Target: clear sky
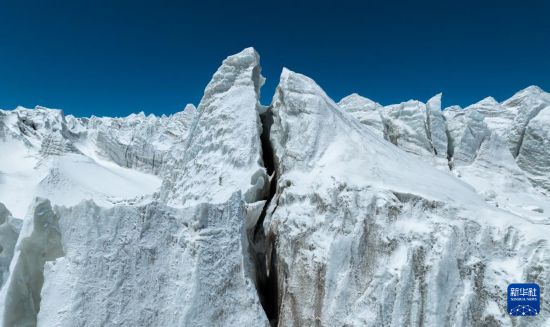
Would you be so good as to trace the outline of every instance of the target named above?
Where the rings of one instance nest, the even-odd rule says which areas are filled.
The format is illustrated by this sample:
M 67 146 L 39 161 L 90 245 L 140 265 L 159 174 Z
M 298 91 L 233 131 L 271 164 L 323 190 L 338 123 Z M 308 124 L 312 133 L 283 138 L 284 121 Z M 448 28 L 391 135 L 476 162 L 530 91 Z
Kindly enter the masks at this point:
M 198 104 L 207 83 L 224 57 L 251 45 L 260 52 L 266 85 L 262 90 L 262 103 L 269 104 L 283 66 L 312 77 L 337 101 L 345 95 L 356 92 L 383 104 L 397 103 L 413 98 L 425 101 L 437 92 L 443 92 L 443 105 L 466 105 L 492 94 L 499 102 L 522 88 L 534 84 L 550 91 L 550 1 L 545 0 L 359 1 L 250 1 L 246 0 L 222 1 L 8 1 L 0 0 L 0 108 L 11 109 L 18 105 L 29 107 L 40 105 L 62 109 L 77 116 L 98 115 L 120 116 L 139 111 L 158 114 L 178 112 L 189 102 Z

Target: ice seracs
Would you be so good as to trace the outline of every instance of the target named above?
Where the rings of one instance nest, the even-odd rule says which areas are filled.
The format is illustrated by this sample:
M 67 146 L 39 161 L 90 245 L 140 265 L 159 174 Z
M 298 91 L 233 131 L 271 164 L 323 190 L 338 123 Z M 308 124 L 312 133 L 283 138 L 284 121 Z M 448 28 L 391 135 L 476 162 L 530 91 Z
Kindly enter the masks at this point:
M 441 93 L 424 102 L 413 100 L 386 107 L 354 93 L 335 103 L 312 79 L 284 68 L 271 105 L 263 106 L 259 101 L 263 80 L 258 52 L 249 48 L 224 60 L 206 88 L 201 103 L 168 116 L 137 114 L 117 118 L 103 117 L 78 118 L 47 108 L 0 110 L 0 327 L 25 326 L 369 326 L 524 326 L 506 313 L 506 287 L 513 282 L 535 282 L 543 286 L 550 278 L 548 239 L 550 219 L 549 95 L 537 87 L 528 87 L 502 103 L 490 97 L 463 109 L 455 105 L 441 111 Z M 543 326 L 550 324 L 550 311 L 543 305 L 541 313 L 524 324 Z M 550 293 L 542 292 L 542 303 L 550 302 Z
M 486 204 L 473 189 L 450 174 L 431 167 L 417 156 L 409 155 L 377 136 L 350 116 L 342 112 L 311 79 L 284 69 L 272 105 L 273 123 L 270 134 L 278 175 L 277 191 L 268 209 L 264 227 L 272 246 L 271 254 L 278 279 L 279 325 L 359 325 L 372 326 L 435 325 L 512 325 L 511 319 L 505 313 L 505 296 L 507 283 L 512 280 L 527 278 L 541 282 L 548 278 L 548 270 L 538 271 L 549 264 L 548 248 L 543 240 L 548 230 L 546 225 L 529 221 Z M 510 258 L 530 258 L 526 265 L 506 266 Z M 542 326 L 548 321 L 548 311 L 531 324 Z
M 512 154 L 516 157 L 522 144 L 525 130 L 531 119 L 535 117 L 540 111 L 550 105 L 550 94 L 535 86 L 532 86 L 520 91 L 508 100 L 504 101 L 502 105 L 510 110 L 517 111 L 508 136 L 508 140 Z
M 492 97 L 488 97 L 463 109 L 457 106 L 452 106 L 441 111 L 441 94 L 430 99 L 426 104 L 413 100 L 397 105 L 382 106 L 369 99 L 353 94 L 341 100 L 339 105 L 343 111 L 347 112 L 392 143 L 406 151 L 415 154 L 443 170 L 447 165 L 449 169 L 472 164 L 486 141 L 504 143 L 508 146 L 509 152 L 503 148 L 498 150 L 511 153 L 517 165 L 528 179 L 530 184 L 547 195 L 550 183 L 550 178 L 547 170 L 548 156 L 545 145 L 549 138 L 541 128 L 549 123 L 545 112 L 550 106 L 550 95 L 536 86 L 531 86 L 517 93 L 509 99 L 500 103 Z M 523 147 L 528 149 L 520 156 Z
M 71 132 L 68 139 L 77 151 L 55 153 L 44 162 L 45 174 L 32 193 L 48 197 L 33 202 L 25 220 L 5 286 L 0 294 L 0 325 L 25 324 L 43 326 L 71 326 L 77 324 L 117 326 L 122 325 L 160 325 L 164 326 L 203 325 L 269 326 L 269 322 L 261 305 L 255 282 L 256 273 L 247 237 L 259 217 L 269 183 L 263 163 L 260 136 L 262 130 L 259 115 L 263 108 L 258 102 L 261 78 L 258 54 L 252 49 L 246 49 L 242 53 L 229 57 L 214 76 L 197 111 L 192 105 L 172 116 L 155 117 L 139 114 L 121 118 L 70 118 L 64 123 Z M 160 196 L 144 193 L 159 191 L 158 175 L 165 179 Z M 41 147 L 22 145 L 27 152 L 39 153 Z
M 84 323 L 93 326 L 269 326 L 259 302 L 249 265 L 247 242 L 242 242 L 246 224 L 246 207 L 239 192 L 235 194 L 222 204 L 202 204 L 184 209 L 176 209 L 156 202 L 143 206 L 123 206 L 107 209 L 99 207 L 91 202 L 84 202 L 74 207 L 57 209 L 59 229 L 62 235 L 62 244 L 65 254 L 54 261 L 47 262 L 44 269 L 44 286 L 41 293 L 41 309 L 37 318 L 39 326 L 72 326 Z
M 500 135 L 502 138 L 506 139 L 517 111 L 513 109 L 504 107 L 492 97 L 488 97 L 480 101 L 465 108 L 466 111 L 475 111 L 482 115 L 489 129 Z
M 547 195 L 550 195 L 550 107 L 550 103 L 543 109 L 533 118 L 532 118 L 527 126 L 523 137 L 521 146 L 516 159 L 518 166 L 522 168 L 526 173 L 528 178 L 534 185 L 539 187 L 544 190 Z
M 490 131 L 484 121 L 484 117 L 479 112 L 471 110 L 459 112 L 452 116 L 452 118 L 448 119 L 447 128 L 451 144 L 450 149 L 451 166 L 467 165 L 473 162 L 482 144 L 490 135 Z
M 413 100 L 396 105 L 383 106 L 356 93 L 341 99 L 338 105 L 343 111 L 349 113 L 380 136 L 406 151 L 420 156 L 432 162 L 437 166 L 443 168 L 447 167 L 447 150 L 448 144 L 445 119 L 441 112 L 441 94 L 434 96 L 426 104 Z
M 371 127 L 371 130 L 383 138 L 385 136 L 384 131 L 384 123 L 382 119 L 381 111 L 382 105 L 379 104 L 367 98 L 361 96 L 356 93 L 350 95 L 343 98 L 338 102 L 338 106 L 345 111 L 351 114 L 359 120 L 359 121 L 367 126 Z
M 38 324 L 36 318 L 41 306 L 41 292 L 44 281 L 43 272 L 45 263 L 63 256 L 63 249 L 61 243 L 61 234 L 58 224 L 59 219 L 53 209 L 49 200 L 37 198 L 30 207 L 31 208 L 24 222 L 18 239 L 10 268 L 10 273 L 6 282 L 0 291 L 0 326 L 34 326 Z
M 120 140 L 124 134 L 130 140 L 139 138 L 129 133 L 144 135 L 139 139 L 143 141 L 138 148 L 137 141 L 125 147 L 121 146 L 114 151 L 117 155 L 133 153 L 139 150 L 142 158 L 147 157 L 147 151 L 155 141 L 161 139 L 168 129 L 178 131 L 167 123 L 173 118 L 162 118 L 165 129 L 159 128 L 159 119 L 151 116 L 147 121 L 144 116 L 135 115 L 126 119 L 106 118 L 76 118 L 64 115 L 62 111 L 40 107 L 29 109 L 19 107 L 12 111 L 0 111 L 0 146 L 8 155 L 0 157 L 0 201 L 17 217 L 24 217 L 34 197 L 38 196 L 48 198 L 55 204 L 74 205 L 84 199 L 93 199 L 103 206 L 111 206 L 121 202 L 136 203 L 150 196 L 160 188 L 161 179 L 151 174 L 152 170 L 142 165 L 130 165 L 127 161 L 121 162 L 106 154 L 105 149 L 110 148 L 108 139 L 97 135 L 118 136 Z M 180 141 L 177 136 L 173 136 L 171 142 Z M 162 161 L 160 155 L 157 159 L 158 167 Z M 169 148 L 170 142 L 165 142 Z M 147 132 L 151 137 L 146 137 Z
M 267 173 L 263 165 L 260 137 L 262 130 L 259 114 L 262 108 L 259 102 L 259 91 L 265 80 L 260 74 L 259 56 L 253 48 L 247 48 L 240 53 L 226 58 L 206 88 L 204 95 L 198 107 L 198 115 L 189 133 L 188 140 L 183 144 L 182 157 L 173 161 L 173 173 L 165 179 L 161 195 L 171 206 L 193 205 L 204 202 L 217 203 L 226 201 L 232 193 L 238 190 L 242 192 L 246 201 L 252 203 L 264 198 L 268 183 Z
M 105 157 L 124 167 L 133 168 L 146 172 L 162 176 L 167 168 L 165 166 L 169 159 L 171 147 L 186 140 L 194 118 L 197 113 L 196 108 L 190 103 L 183 111 L 169 116 L 156 117 L 152 115 L 146 116 L 144 114 L 115 119 L 92 117 L 86 124 L 88 128 L 85 140 L 81 142 L 83 146 L 95 146 L 97 152 L 100 156 Z
M 535 186 L 541 188 L 547 195 L 550 190 L 550 173 L 549 175 L 547 165 L 549 157 L 548 145 L 550 141 L 548 131 L 550 103 L 550 94 L 535 86 L 531 86 L 517 93 L 511 98 L 502 103 L 505 107 L 518 112 L 514 119 L 508 138 L 508 142 L 513 155 L 516 157 L 518 165 L 527 173 L 530 180 Z
M 10 265 L 21 227 L 21 220 L 13 217 L 4 205 L 0 202 L 0 287 L 2 287 L 7 279 L 9 274 Z

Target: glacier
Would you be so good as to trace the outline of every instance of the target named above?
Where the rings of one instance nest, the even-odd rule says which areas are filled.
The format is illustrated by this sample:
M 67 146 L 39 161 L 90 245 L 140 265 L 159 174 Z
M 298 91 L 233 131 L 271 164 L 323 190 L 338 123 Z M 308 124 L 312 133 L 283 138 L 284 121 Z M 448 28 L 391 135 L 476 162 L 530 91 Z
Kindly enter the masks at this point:
M 443 94 L 436 94 L 425 102 L 414 100 L 386 106 L 355 93 L 335 101 L 311 78 L 284 68 L 270 105 L 259 103 L 263 80 L 259 54 L 251 47 L 226 58 L 211 79 L 198 106 L 189 103 L 180 113 L 158 116 L 139 113 L 124 117 L 76 117 L 43 107 L 0 110 L 0 326 L 480 326 L 548 326 L 550 322 L 550 295 L 544 289 L 550 278 L 550 94 L 533 85 L 500 102 L 490 96 L 465 108 L 441 106 Z M 541 313 L 535 317 L 510 317 L 505 306 L 507 285 L 520 282 L 535 282 L 541 286 Z

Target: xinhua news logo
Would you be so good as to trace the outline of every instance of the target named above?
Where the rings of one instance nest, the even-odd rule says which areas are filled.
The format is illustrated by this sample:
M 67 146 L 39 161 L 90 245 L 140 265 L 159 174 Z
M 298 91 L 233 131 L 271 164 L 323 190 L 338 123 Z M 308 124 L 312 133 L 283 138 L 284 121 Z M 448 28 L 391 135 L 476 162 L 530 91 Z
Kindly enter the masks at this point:
M 535 316 L 539 314 L 540 310 L 540 288 L 538 284 L 532 283 L 519 283 L 515 284 L 509 284 L 507 291 L 507 305 L 508 313 L 512 316 Z

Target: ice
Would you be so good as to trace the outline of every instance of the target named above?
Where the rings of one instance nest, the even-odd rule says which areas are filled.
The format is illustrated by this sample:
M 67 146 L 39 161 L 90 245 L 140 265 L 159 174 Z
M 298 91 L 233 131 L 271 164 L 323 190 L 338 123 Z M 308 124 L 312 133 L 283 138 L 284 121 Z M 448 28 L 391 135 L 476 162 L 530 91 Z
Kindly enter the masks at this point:
M 512 282 L 534 282 L 544 286 L 550 278 L 550 254 L 547 240 L 550 233 L 550 95 L 538 87 L 527 87 L 501 103 L 490 96 L 463 109 L 455 105 L 441 110 L 442 95 L 385 106 L 355 93 L 335 103 L 314 80 L 284 68 L 270 106 L 259 103 L 262 82 L 259 54 L 251 47 L 225 59 L 213 76 L 198 107 L 190 104 L 176 114 L 157 116 L 138 113 L 123 117 L 74 117 L 54 108 L 0 110 L 0 326 L 409 326 L 549 326 L 550 309 L 543 305 L 540 314 L 527 321 L 512 320 L 506 311 L 506 287 Z M 542 292 L 542 303 L 550 303 L 550 293 Z

